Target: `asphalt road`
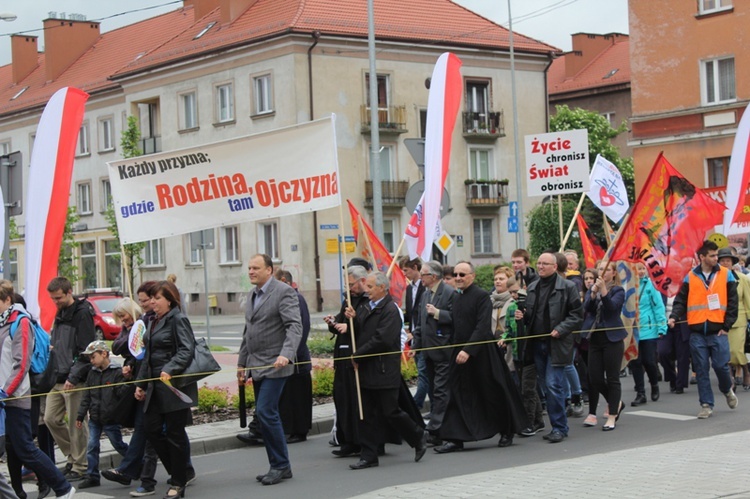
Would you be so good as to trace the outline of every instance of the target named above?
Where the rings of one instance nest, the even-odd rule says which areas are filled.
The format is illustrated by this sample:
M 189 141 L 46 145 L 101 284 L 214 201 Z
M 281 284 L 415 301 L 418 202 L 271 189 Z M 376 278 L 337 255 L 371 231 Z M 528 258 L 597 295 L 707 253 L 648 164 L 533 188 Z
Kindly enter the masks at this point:
M 530 464 L 549 463 L 549 473 L 567 473 L 584 488 L 591 477 L 578 476 L 575 469 L 566 469 L 566 459 L 652 445 L 746 430 L 750 414 L 750 392 L 739 391 L 740 405 L 735 411 L 729 410 L 722 395 L 714 388 L 717 400 L 714 416 L 707 420 L 695 419 L 699 407 L 696 388 L 693 384 L 684 395 L 670 394 L 666 383 L 660 385 L 665 390 L 660 401 L 632 409 L 629 404 L 633 397 L 632 377 L 623 379 L 624 399 L 628 405 L 615 431 L 604 433 L 600 427 L 582 428 L 582 419 L 570 419 L 570 438 L 558 444 L 550 444 L 543 440 L 541 434 L 531 438 L 516 437 L 514 445 L 504 449 L 496 448 L 497 439 L 467 444 L 464 452 L 439 456 L 430 449 L 421 463 L 413 463 L 413 450 L 405 446 L 387 445 L 387 455 L 380 458 L 380 467 L 359 471 L 350 471 L 347 466 L 356 459 L 333 458 L 328 443 L 329 435 L 320 435 L 290 447 L 294 478 L 275 486 L 264 487 L 255 481 L 255 475 L 266 471 L 268 466 L 264 448 L 248 448 L 195 457 L 194 462 L 199 478 L 187 491 L 187 497 L 224 499 L 253 497 L 344 498 L 394 485 L 501 469 L 513 474 L 513 467 Z M 103 481 L 102 486 L 77 494 L 77 498 L 126 498 L 133 487 L 125 487 Z M 160 469 L 158 493 L 164 494 L 166 489 L 164 472 Z M 629 464 L 603 460 L 603 471 L 609 466 L 625 466 Z M 654 471 L 658 473 L 660 455 L 652 455 Z M 742 459 L 742 456 L 726 456 L 727 459 Z

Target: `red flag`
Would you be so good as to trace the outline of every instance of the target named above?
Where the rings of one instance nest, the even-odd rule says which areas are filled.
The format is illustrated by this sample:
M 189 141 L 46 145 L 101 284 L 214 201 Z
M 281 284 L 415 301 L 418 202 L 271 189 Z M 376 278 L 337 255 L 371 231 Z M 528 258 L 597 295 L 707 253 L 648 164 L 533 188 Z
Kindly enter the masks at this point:
M 579 213 L 577 217 L 577 222 L 586 268 L 595 268 L 596 264 L 596 261 L 602 259 L 605 253 L 601 246 L 596 241 L 587 224 L 581 215 Z
M 660 153 L 648 178 L 634 206 L 631 216 L 612 250 L 611 259 L 645 263 L 654 284 L 661 292 L 669 296 L 677 295 L 684 276 L 692 269 L 695 252 L 705 238 L 708 231 L 722 223 L 724 207 L 684 178 Z
M 360 235 L 368 242 L 360 252 L 360 256 L 374 263 L 375 268 L 387 274 L 392 260 L 391 255 L 369 225 L 354 206 L 349 199 L 347 201 L 352 222 L 353 236 L 358 243 Z M 406 279 L 404 273 L 398 265 L 394 265 L 393 269 L 390 276 L 390 293 L 394 301 L 398 304 L 402 303 L 402 298 L 406 285 Z
M 51 327 L 57 310 L 46 290 L 49 281 L 57 276 L 59 255 L 66 221 L 76 144 L 84 113 L 84 107 L 89 95 L 77 88 L 66 87 L 57 91 L 50 99 L 43 112 L 38 126 L 29 169 L 26 209 L 26 282 L 25 297 L 28 311 L 40 320 L 41 325 L 48 331 Z

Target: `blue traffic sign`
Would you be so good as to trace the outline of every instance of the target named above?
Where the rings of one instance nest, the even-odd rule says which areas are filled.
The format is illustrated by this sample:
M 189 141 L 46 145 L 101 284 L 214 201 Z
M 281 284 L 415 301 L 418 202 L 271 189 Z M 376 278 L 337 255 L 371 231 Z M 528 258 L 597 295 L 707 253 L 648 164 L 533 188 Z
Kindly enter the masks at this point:
M 517 218 L 518 214 L 518 202 L 514 201 L 510 202 L 509 203 L 509 212 L 511 217 L 516 218 Z
M 518 218 L 514 216 L 512 216 L 508 218 L 508 232 L 511 233 L 517 233 L 518 231 Z

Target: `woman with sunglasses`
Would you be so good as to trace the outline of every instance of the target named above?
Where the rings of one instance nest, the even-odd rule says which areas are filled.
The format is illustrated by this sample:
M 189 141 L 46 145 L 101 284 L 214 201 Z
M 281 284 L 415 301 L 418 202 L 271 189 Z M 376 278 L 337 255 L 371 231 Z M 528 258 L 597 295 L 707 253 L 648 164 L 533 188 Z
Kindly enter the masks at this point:
M 598 423 L 596 413 L 600 394 L 606 399 L 608 404 L 608 416 L 602 431 L 612 431 L 624 407 L 621 397 L 620 369 L 624 350 L 624 340 L 627 335 L 621 319 L 622 308 L 625 300 L 625 292 L 620 283 L 616 268 L 616 262 L 610 262 L 605 266 L 599 261 L 598 266 L 599 277 L 587 292 L 584 301 L 584 330 L 588 330 L 589 348 L 588 362 L 590 391 L 589 396 L 589 414 L 584 422 L 584 426 L 594 426 Z

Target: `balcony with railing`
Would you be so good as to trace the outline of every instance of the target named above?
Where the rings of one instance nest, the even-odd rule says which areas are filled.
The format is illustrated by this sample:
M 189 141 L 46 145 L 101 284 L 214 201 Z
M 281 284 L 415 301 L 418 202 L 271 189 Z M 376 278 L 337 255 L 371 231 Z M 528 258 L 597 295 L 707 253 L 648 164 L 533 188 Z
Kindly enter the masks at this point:
M 408 132 L 406 128 L 406 120 L 407 116 L 405 104 L 398 106 L 391 106 L 378 109 L 378 126 L 380 134 L 387 134 L 396 135 Z M 361 134 L 370 134 L 371 129 L 370 108 L 365 105 L 361 105 L 360 111 L 361 117 Z
M 409 185 L 409 181 L 393 180 L 381 181 L 381 193 L 382 205 L 385 207 L 401 207 L 405 206 L 405 200 Z M 372 180 L 365 180 L 365 207 L 373 207 L 373 185 Z
M 467 208 L 497 208 L 508 204 L 507 187 L 507 181 L 503 180 L 481 180 L 469 179 L 465 181 L 466 195 L 466 204 Z
M 141 150 L 144 155 L 150 154 L 157 153 L 162 151 L 161 137 L 159 136 L 152 137 L 142 138 L 139 145 Z
M 463 112 L 463 138 L 470 139 L 488 141 L 493 141 L 500 137 L 505 136 L 503 111 L 495 112 L 490 111 L 486 112 Z

